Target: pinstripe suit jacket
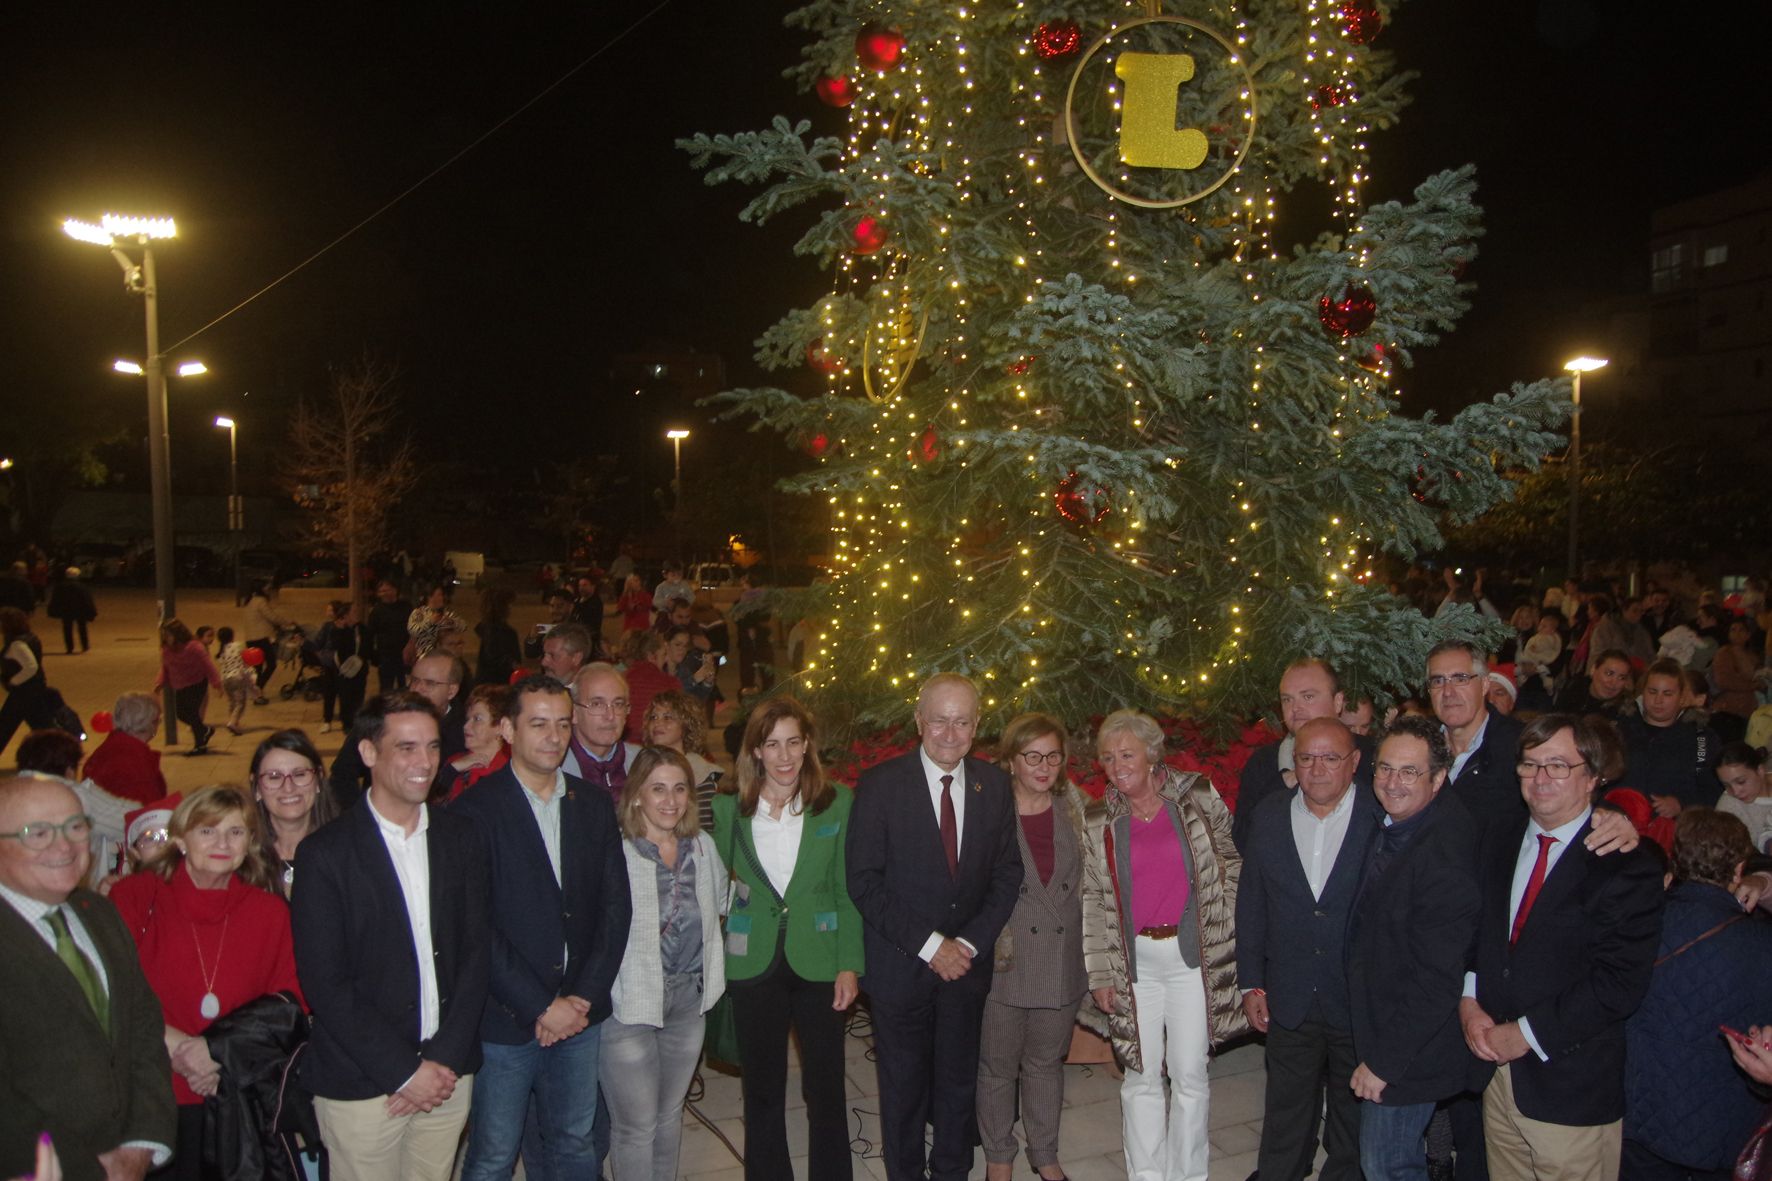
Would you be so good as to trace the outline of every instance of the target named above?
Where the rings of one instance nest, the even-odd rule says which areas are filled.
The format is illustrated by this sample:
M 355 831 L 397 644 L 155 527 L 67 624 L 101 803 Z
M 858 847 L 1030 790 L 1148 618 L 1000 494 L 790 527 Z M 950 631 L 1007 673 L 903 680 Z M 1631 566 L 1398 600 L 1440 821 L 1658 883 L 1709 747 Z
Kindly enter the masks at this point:
M 1050 882 L 1042 883 L 1018 816 L 1015 828 L 1024 872 L 1015 907 L 997 942 L 991 1000 L 1022 1008 L 1062 1008 L 1074 1003 L 1086 989 L 1087 980 L 1082 951 L 1082 900 L 1083 859 L 1087 852 L 1082 836 L 1082 813 L 1074 787 L 1054 797 L 1054 867 Z

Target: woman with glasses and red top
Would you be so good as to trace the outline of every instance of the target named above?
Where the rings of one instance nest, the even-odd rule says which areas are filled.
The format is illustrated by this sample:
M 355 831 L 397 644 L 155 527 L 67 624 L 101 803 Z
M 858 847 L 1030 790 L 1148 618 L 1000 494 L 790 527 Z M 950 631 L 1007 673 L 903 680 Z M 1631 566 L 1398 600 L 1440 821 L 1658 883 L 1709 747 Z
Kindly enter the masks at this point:
M 270 734 L 255 750 L 250 767 L 252 794 L 257 807 L 260 850 L 273 878 L 273 889 L 287 899 L 293 887 L 296 852 L 302 840 L 335 817 L 332 794 L 324 788 L 321 758 L 305 732 L 299 729 L 287 729 Z

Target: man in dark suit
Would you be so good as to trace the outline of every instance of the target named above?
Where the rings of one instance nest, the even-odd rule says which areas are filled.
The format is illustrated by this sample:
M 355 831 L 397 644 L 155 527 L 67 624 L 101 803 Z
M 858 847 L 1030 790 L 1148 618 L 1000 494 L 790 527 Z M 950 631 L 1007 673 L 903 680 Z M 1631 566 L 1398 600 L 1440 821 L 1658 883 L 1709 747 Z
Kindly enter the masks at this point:
M 1493 824 L 1513 824 L 1525 815 L 1513 766 L 1522 722 L 1493 708 L 1486 699 L 1488 669 L 1483 654 L 1467 641 L 1451 640 L 1436 644 L 1428 654 L 1426 683 L 1428 698 L 1436 718 L 1443 725 L 1453 758 L 1447 785 L 1483 830 Z
M 57 780 L 34 778 L 0 779 L 0 998 L 0 1177 L 31 1172 L 39 1134 L 51 1135 L 68 1181 L 139 1179 L 170 1158 L 176 1123 L 161 1007 L 141 972 L 135 945 L 116 910 L 104 899 L 79 886 L 90 867 L 90 822 L 73 792 Z
M 1465 965 L 1479 910 L 1475 865 L 1477 839 L 1474 821 L 1455 795 L 1443 790 L 1452 757 L 1444 732 L 1432 719 L 1404 715 L 1382 737 L 1374 773 L 1376 796 L 1386 815 L 1379 834 L 1368 851 L 1349 928 L 1347 956 L 1354 1047 L 1359 1059 L 1350 1084 L 1360 1100 L 1360 1159 L 1365 1181 L 1400 1181 L 1427 1175 L 1423 1135 L 1439 1101 L 1465 1091 L 1471 1061 L 1463 1046 L 1459 1015 Z
M 464 1181 L 509 1179 L 523 1140 L 526 1112 L 533 1103 L 549 1175 L 562 1178 L 595 1176 L 598 1160 L 591 1132 L 598 1099 L 600 1024 L 611 1013 L 610 990 L 624 951 L 630 920 L 628 880 L 614 810 L 606 794 L 560 770 L 573 728 L 573 702 L 564 684 L 540 674 L 515 685 L 499 728 L 512 753 L 508 764 L 467 791 L 452 809 L 477 823 L 489 844 L 493 951 L 489 1002 L 481 1026 L 483 1065 L 475 1080 L 472 1133 L 463 1172 Z
M 468 1114 L 474 1073 L 481 1064 L 480 1025 L 487 998 L 491 935 L 487 905 L 488 873 L 485 841 L 473 821 L 425 805 L 441 757 L 437 711 L 425 698 L 403 691 L 377 697 L 358 715 L 355 734 L 372 782 L 361 805 L 305 839 L 291 907 L 298 975 L 313 1016 L 313 1031 L 299 1077 L 314 1096 L 322 1136 L 338 1181 L 448 1181 Z
M 1015 905 L 1022 878 L 1009 776 L 995 766 L 968 757 L 979 716 L 979 698 L 972 682 L 955 674 L 939 674 L 922 685 L 915 714 L 921 742 L 918 750 L 870 768 L 859 777 L 846 849 L 848 888 L 864 924 L 865 989 L 875 1022 L 884 1162 L 891 1181 L 960 1181 L 970 1172 L 976 1142 L 975 1105 L 980 1023 L 992 980 L 991 949 Z M 925 1154 L 925 1125 L 934 1124 L 934 1149 Z
M 1245 854 L 1251 823 L 1263 800 L 1274 794 L 1289 794 L 1299 783 L 1293 760 L 1297 731 L 1307 722 L 1319 718 L 1339 719 L 1346 706 L 1335 669 L 1325 660 L 1309 657 L 1296 660 L 1283 671 L 1279 688 L 1279 715 L 1287 733 L 1280 743 L 1262 746 L 1252 754 L 1241 773 L 1231 835 L 1239 852 Z M 1361 756 L 1354 783 L 1357 788 L 1369 788 L 1372 745 L 1369 738 L 1354 738 Z
M 1304 722 L 1293 736 L 1298 791 L 1269 796 L 1248 825 L 1236 912 L 1238 978 L 1251 1027 L 1266 1034 L 1267 1083 L 1257 1172 L 1267 1181 L 1302 1181 L 1315 1159 L 1319 1114 L 1327 1100 L 1323 1181 L 1359 1181 L 1358 1106 L 1349 1084 L 1356 1063 L 1343 949 L 1346 929 L 1366 853 L 1381 814 L 1372 793 L 1354 786 L 1355 773 L 1361 757 L 1352 734 L 1338 719 L 1320 717 Z
M 1573 715 L 1544 714 L 1522 733 L 1517 773 L 1530 818 L 1510 826 L 1496 826 L 1487 833 L 1478 865 L 1482 902 L 1473 976 L 1467 978 L 1461 1018 L 1465 1040 L 1481 1061 L 1489 1174 L 1496 1181 L 1557 1177 L 1617 1178 L 1620 1166 L 1626 1020 L 1645 996 L 1658 943 L 1663 892 L 1661 870 L 1640 850 L 1599 858 L 1582 843 L 1590 827 L 1594 794 L 1620 762 L 1610 727 Z

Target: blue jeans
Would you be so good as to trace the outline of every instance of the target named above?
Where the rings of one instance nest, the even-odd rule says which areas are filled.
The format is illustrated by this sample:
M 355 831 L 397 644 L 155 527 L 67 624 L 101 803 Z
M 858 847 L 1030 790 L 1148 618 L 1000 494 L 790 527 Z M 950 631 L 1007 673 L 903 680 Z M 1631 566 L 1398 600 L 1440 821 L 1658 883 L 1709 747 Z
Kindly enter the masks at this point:
M 547 1160 L 544 1171 L 558 1181 L 590 1181 L 597 1177 L 597 1161 L 591 1143 L 592 1122 L 597 1105 L 602 1025 L 597 1025 L 564 1042 L 545 1048 L 536 1040 L 520 1045 L 482 1044 L 484 1064 L 477 1073 L 463 1181 L 508 1181 L 522 1146 L 526 1113 L 533 1099 Z
M 1360 1104 L 1359 1148 L 1361 1165 L 1366 1181 L 1425 1181 L 1427 1175 L 1425 1132 L 1437 1105 L 1433 1102 L 1389 1106 L 1362 1100 Z

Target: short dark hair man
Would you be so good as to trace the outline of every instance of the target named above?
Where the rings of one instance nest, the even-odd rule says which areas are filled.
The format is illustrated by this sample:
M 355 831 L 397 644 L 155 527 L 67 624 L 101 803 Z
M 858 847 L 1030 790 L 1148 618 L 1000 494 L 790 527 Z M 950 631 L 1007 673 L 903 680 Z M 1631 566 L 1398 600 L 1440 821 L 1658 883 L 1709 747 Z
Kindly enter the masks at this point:
M 39 1134 L 51 1134 L 68 1181 L 96 1181 L 100 1178 L 139 1178 L 170 1158 L 177 1122 L 160 1004 L 143 976 L 134 942 L 114 906 L 79 885 L 91 866 L 90 825 L 73 791 L 48 777 L 0 779 L 0 998 L 0 1057 L 7 1065 L 0 1077 L 0 1176 L 30 1173 Z
M 1465 964 L 1480 908 L 1475 868 L 1477 833 L 1474 822 L 1456 796 L 1443 790 L 1453 758 L 1443 729 L 1430 719 L 1407 715 L 1397 718 L 1380 741 L 1374 776 L 1376 795 L 1386 817 L 1368 852 L 1349 928 L 1347 956 L 1354 1047 L 1359 1061 L 1351 1086 L 1360 1101 L 1360 1161 L 1366 1181 L 1401 1181 L 1427 1173 L 1423 1134 L 1440 1101 L 1464 1092 L 1469 1061 L 1463 1050 L 1459 1013 Z
M 1310 656 L 1293 661 L 1282 673 L 1279 688 L 1279 714 L 1287 735 L 1277 744 L 1264 745 L 1255 751 L 1242 770 L 1232 827 L 1233 841 L 1241 853 L 1248 838 L 1250 824 L 1262 800 L 1271 794 L 1289 792 L 1298 784 L 1292 760 L 1297 731 L 1305 722 L 1318 718 L 1339 718 L 1346 704 L 1335 669 L 1327 661 Z M 1369 786 L 1369 768 L 1362 766 L 1357 769 L 1359 786 Z M 1369 740 L 1355 739 L 1367 762 L 1371 751 Z
M 493 943 L 491 998 L 480 1026 L 484 1064 L 477 1079 L 464 1181 L 508 1179 L 518 1156 L 532 1099 L 546 1155 L 563 1171 L 595 1172 L 598 1162 L 591 1129 L 597 1109 L 600 1024 L 611 1012 L 610 992 L 625 946 L 631 917 L 628 881 L 614 809 L 607 796 L 560 769 L 572 735 L 573 702 L 565 686 L 549 676 L 532 676 L 513 686 L 499 730 L 512 751 L 510 761 L 462 796 L 452 810 L 478 823 L 489 846 Z
M 364 803 L 305 838 L 291 906 L 298 973 L 315 1022 L 299 1077 L 310 1093 L 336 1176 L 448 1181 L 471 1103 L 472 1075 L 481 1066 L 480 1026 L 487 999 L 491 933 L 487 904 L 488 864 L 485 840 L 472 821 L 426 805 L 441 757 L 437 713 L 429 701 L 411 692 L 376 697 L 359 713 L 354 734 L 372 778 Z
M 1371 792 L 1354 786 L 1361 755 L 1348 728 L 1335 718 L 1317 717 L 1301 723 L 1293 737 L 1297 792 L 1269 794 L 1248 825 L 1236 910 L 1238 978 L 1251 1026 L 1267 1035 L 1267 1079 L 1258 1171 L 1268 1181 L 1302 1181 L 1315 1158 L 1318 1116 L 1327 1101 L 1323 1181 L 1359 1181 L 1359 1110 L 1350 1082 L 1356 1062 L 1343 943 L 1365 856 L 1381 814 Z
M 1624 1104 L 1624 1025 L 1647 991 L 1659 937 L 1663 890 L 1661 869 L 1640 850 L 1599 858 L 1582 844 L 1593 814 L 1593 799 L 1617 761 L 1615 741 L 1604 723 L 1571 715 L 1546 713 L 1529 724 L 1520 737 L 1517 772 L 1529 819 L 1489 830 L 1477 864 L 1482 905 L 1475 948 L 1475 971 L 1467 979 L 1460 1015 L 1465 1039 L 1485 1067 L 1484 1118 L 1489 1174 L 1496 1181 L 1583 1175 L 1618 1177 Z
M 1617 727 L 1625 748 L 1625 769 L 1619 783 L 1639 791 L 1650 799 L 1657 814 L 1671 819 L 1684 808 L 1696 805 L 1712 806 L 1723 789 L 1715 771 L 1722 744 L 1714 731 L 1680 715 L 1685 688 L 1684 669 L 1673 659 L 1659 659 L 1648 666 L 1642 678 L 1638 712 L 1622 717 Z

